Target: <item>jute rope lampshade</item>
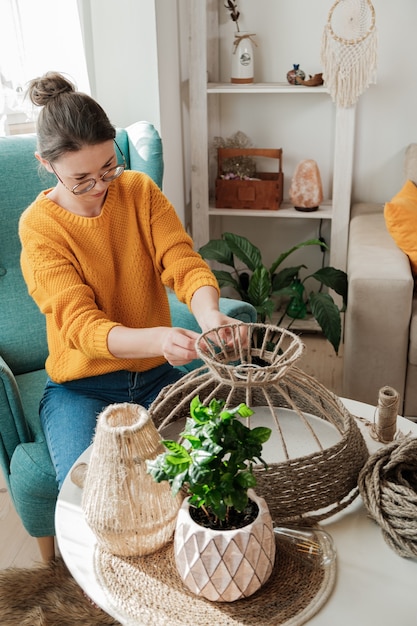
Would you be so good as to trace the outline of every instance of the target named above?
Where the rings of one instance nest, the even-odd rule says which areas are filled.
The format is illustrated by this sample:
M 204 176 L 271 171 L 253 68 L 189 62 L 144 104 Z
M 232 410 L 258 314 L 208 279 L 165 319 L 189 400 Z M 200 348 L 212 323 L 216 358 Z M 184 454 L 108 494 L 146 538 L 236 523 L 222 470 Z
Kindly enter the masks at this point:
M 204 362 L 203 366 L 162 391 L 149 409 L 152 418 L 162 434 L 179 420 L 185 420 L 191 399 L 198 394 L 205 404 L 213 398 L 224 398 L 228 407 L 244 402 L 256 411 L 249 424 L 270 426 L 274 432 L 264 448 L 263 455 L 270 468 L 265 472 L 261 466 L 255 469 L 257 476 L 256 492 L 265 498 L 275 522 L 284 525 L 302 520 L 310 522 L 324 519 L 348 505 L 358 494 L 357 482 L 359 473 L 368 457 L 366 444 L 353 418 L 338 398 L 316 380 L 297 368 L 295 364 L 304 347 L 299 337 L 287 330 L 270 325 L 256 324 L 244 325 L 249 335 L 245 340 L 237 324 L 216 329 L 202 335 L 197 342 L 197 351 Z M 223 340 L 225 332 L 230 339 L 226 345 Z
M 123 556 L 142 556 L 157 551 L 172 539 L 177 514 L 182 500 L 180 496 L 173 498 L 168 482 L 157 484 L 147 472 L 146 460 L 153 459 L 164 450 L 160 437 L 146 410 L 137 404 L 122 403 L 108 406 L 99 416 L 83 490 L 82 505 L 87 522 L 97 537 L 98 544 L 113 554 Z

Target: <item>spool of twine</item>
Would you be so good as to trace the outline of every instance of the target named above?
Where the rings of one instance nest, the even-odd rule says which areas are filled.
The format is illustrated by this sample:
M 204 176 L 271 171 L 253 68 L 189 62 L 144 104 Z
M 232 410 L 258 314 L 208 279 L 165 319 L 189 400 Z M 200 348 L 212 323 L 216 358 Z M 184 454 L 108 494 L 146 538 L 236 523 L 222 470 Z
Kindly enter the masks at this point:
M 397 429 L 397 419 L 399 404 L 399 393 L 393 388 L 389 386 L 385 386 L 379 390 L 376 421 L 374 428 L 374 432 L 377 439 L 383 443 L 388 443 L 394 440 Z

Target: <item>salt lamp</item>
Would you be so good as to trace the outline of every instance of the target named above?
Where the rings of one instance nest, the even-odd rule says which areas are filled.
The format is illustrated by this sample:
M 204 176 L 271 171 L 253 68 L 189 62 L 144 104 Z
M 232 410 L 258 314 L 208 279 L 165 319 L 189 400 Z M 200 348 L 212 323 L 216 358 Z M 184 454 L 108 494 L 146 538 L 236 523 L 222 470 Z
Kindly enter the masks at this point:
M 317 163 L 311 159 L 305 159 L 298 164 L 295 170 L 291 183 L 289 193 L 289 198 L 295 209 L 300 211 L 309 212 L 317 210 L 323 199 L 323 195 L 321 177 Z

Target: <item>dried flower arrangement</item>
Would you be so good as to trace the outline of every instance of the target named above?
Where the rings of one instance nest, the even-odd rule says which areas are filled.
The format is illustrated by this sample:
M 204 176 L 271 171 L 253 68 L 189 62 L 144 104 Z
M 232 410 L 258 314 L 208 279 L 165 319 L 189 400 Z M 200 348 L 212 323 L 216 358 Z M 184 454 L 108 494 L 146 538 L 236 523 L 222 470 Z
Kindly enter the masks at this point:
M 227 4 L 224 5 L 227 10 L 230 11 L 230 15 L 231 19 L 235 22 L 237 31 L 240 32 L 239 24 L 238 22 L 240 15 L 240 13 L 237 7 L 237 4 L 231 0 L 227 0 Z
M 256 164 L 254 158 L 246 156 L 240 156 L 223 160 L 222 166 L 222 178 L 237 178 L 246 179 L 256 177 Z M 252 142 L 246 134 L 241 131 L 238 131 L 229 137 L 225 138 L 218 136 L 214 137 L 212 146 L 217 156 L 217 152 L 218 148 L 233 148 L 244 149 L 252 147 Z

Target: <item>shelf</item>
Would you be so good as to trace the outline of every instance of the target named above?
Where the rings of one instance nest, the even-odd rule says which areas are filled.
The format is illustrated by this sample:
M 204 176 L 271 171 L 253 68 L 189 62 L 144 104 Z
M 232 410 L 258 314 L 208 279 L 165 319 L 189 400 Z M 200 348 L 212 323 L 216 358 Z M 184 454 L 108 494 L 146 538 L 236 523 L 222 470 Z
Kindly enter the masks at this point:
M 240 94 L 244 93 L 251 94 L 255 93 L 288 94 L 328 94 L 328 90 L 324 85 L 313 87 L 309 87 L 301 85 L 291 85 L 285 82 L 278 82 L 274 83 L 251 83 L 245 84 L 223 83 L 207 83 L 207 93 L 230 94 L 236 93 Z
M 298 211 L 288 202 L 284 202 L 278 210 L 259 210 L 243 209 L 217 208 L 213 206 L 209 206 L 208 216 L 255 217 L 303 219 L 324 219 L 331 220 L 333 216 L 333 208 L 330 201 L 325 201 L 316 212 L 306 212 Z
M 252 98 L 254 105 L 262 115 L 262 94 L 277 98 L 277 108 L 286 99 L 279 122 L 283 124 L 293 105 L 302 110 L 313 106 L 333 104 L 326 85 L 311 87 L 301 85 L 290 85 L 287 81 L 238 84 L 219 80 L 221 72 L 219 37 L 219 9 L 222 4 L 215 0 L 196 0 L 190 3 L 190 109 L 191 189 L 192 234 L 197 249 L 209 240 L 214 231 L 221 232 L 224 220 L 235 220 L 237 228 L 244 217 L 269 218 L 272 231 L 279 222 L 271 222 L 271 218 L 293 219 L 292 225 L 302 224 L 302 220 L 326 220 L 330 233 L 330 265 L 346 271 L 355 132 L 355 107 L 332 106 L 328 115 L 322 112 L 327 131 L 331 132 L 334 125 L 334 140 L 329 144 L 329 154 L 324 146 L 323 152 L 334 162 L 328 165 L 329 177 L 332 181 L 332 189 L 327 192 L 331 197 L 315 212 L 296 211 L 287 198 L 277 211 L 264 210 L 216 208 L 210 198 L 214 186 L 215 168 L 214 158 L 210 157 L 209 136 L 219 136 L 228 129 L 231 112 L 236 107 L 236 119 L 239 125 L 248 123 L 249 134 L 254 115 L 250 94 L 259 94 Z M 303 158 L 303 148 L 294 148 L 293 160 Z M 297 124 L 294 130 L 295 144 L 302 131 Z M 262 120 L 256 119 L 256 126 L 262 126 Z M 291 229 L 291 223 L 284 227 Z

